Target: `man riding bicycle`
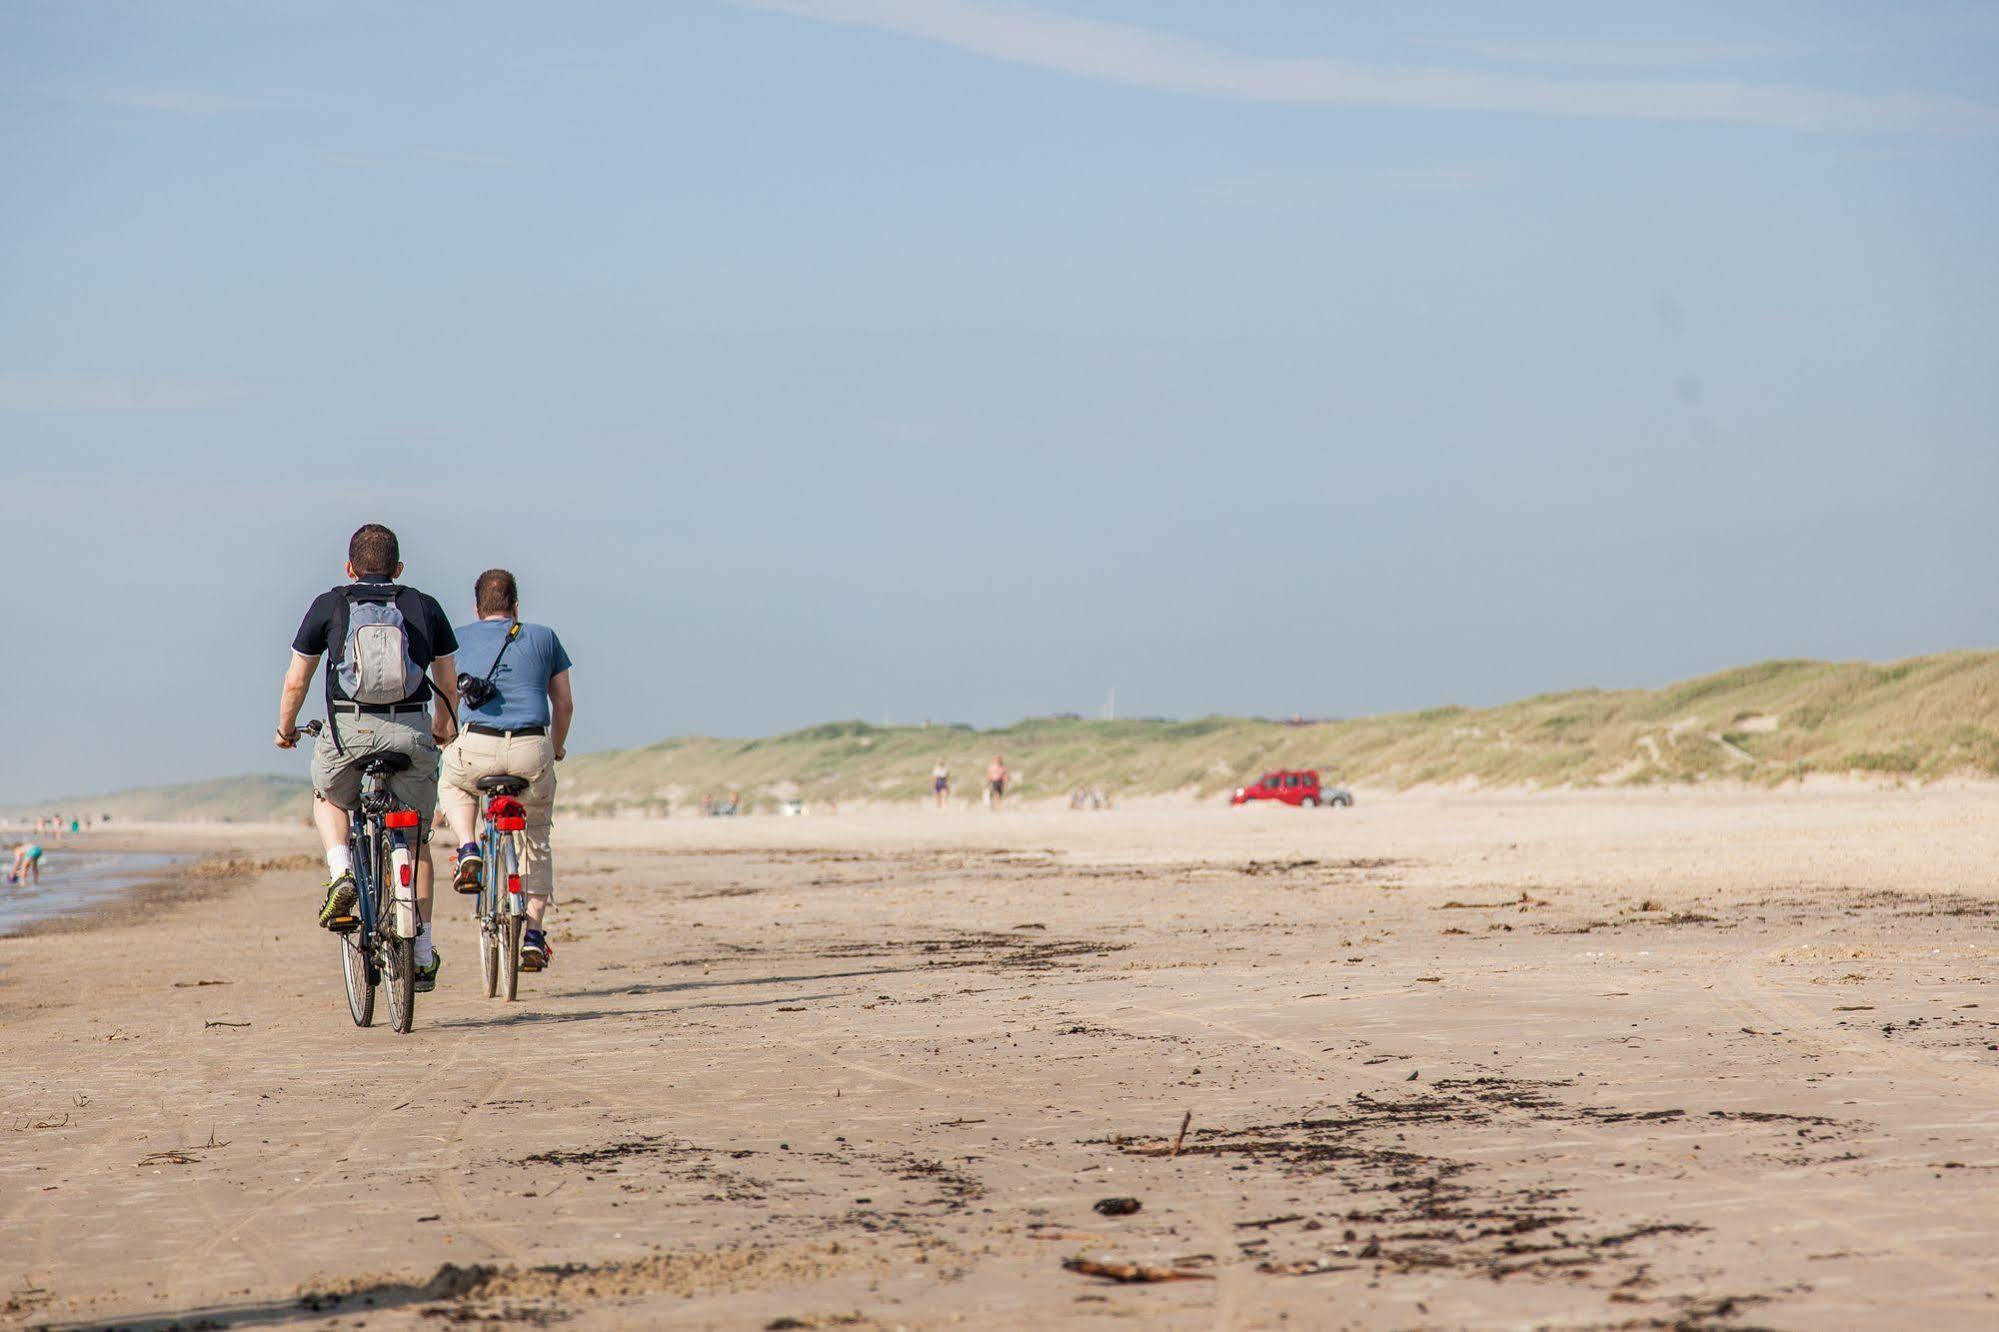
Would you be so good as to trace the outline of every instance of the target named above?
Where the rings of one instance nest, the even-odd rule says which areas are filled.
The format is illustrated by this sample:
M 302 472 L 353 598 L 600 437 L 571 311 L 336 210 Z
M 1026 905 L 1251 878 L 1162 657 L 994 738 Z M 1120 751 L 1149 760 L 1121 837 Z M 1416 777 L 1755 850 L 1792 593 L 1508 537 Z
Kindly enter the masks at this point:
M 554 891 L 550 832 L 556 784 L 554 763 L 563 758 L 573 712 L 569 657 L 553 629 L 520 621 L 518 586 L 512 573 L 490 568 L 475 581 L 476 622 L 455 629 L 467 667 L 462 732 L 444 753 L 438 794 L 451 829 L 460 844 L 454 888 L 469 895 L 480 891 L 485 870 L 475 836 L 480 778 L 507 775 L 529 782 L 520 799 L 524 807 L 526 851 L 522 875 L 527 921 L 521 945 L 521 970 L 540 971 L 553 957 L 545 932 L 545 916 Z M 482 677 L 469 674 L 482 665 L 488 668 Z
M 417 990 L 433 990 L 440 963 L 431 941 L 431 860 L 426 834 L 435 810 L 440 746 L 454 735 L 456 635 L 437 600 L 396 582 L 403 571 L 397 538 L 388 527 L 370 523 L 357 530 L 349 541 L 346 583 L 314 599 L 293 641 L 291 662 L 283 683 L 275 742 L 279 749 L 294 749 L 299 735 L 296 722 L 321 654 L 327 655 L 325 682 L 327 719 L 312 756 L 313 818 L 323 844 L 329 875 L 318 923 L 337 934 L 357 929 L 357 894 L 348 839 L 352 811 L 359 800 L 363 764 L 386 753 L 408 755 L 410 767 L 388 777 L 391 794 L 420 817 L 415 888 L 420 925 L 414 948 Z

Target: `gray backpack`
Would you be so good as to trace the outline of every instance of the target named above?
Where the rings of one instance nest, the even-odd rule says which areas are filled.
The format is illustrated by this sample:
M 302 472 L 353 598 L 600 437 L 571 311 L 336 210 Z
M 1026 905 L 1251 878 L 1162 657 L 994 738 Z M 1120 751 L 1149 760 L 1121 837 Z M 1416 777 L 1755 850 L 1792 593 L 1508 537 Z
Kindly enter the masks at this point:
M 336 668 L 340 686 L 350 701 L 375 706 L 400 703 L 418 688 L 424 674 L 411 655 L 407 623 L 401 606 L 402 588 L 392 585 L 357 584 L 342 589 L 346 614 L 336 639 L 341 654 Z

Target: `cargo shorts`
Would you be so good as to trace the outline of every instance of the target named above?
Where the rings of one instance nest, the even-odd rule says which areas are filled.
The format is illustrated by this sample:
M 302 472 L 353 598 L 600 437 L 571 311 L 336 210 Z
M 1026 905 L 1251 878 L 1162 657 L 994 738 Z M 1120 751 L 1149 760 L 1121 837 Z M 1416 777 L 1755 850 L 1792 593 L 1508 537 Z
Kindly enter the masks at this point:
M 443 754 L 439 794 L 448 807 L 482 807 L 486 798 L 476 789 L 480 777 L 512 774 L 530 783 L 519 799 L 524 808 L 526 826 L 522 868 L 523 889 L 528 895 L 555 898 L 551 839 L 552 816 L 557 783 L 553 743 L 547 736 L 491 736 L 465 730 Z
M 351 812 L 359 802 L 363 764 L 371 757 L 385 753 L 405 753 L 412 759 L 409 769 L 389 776 L 390 791 L 404 805 L 418 812 L 428 827 L 435 810 L 440 759 L 438 747 L 431 734 L 428 706 L 421 711 L 412 710 L 386 714 L 367 714 L 336 710 L 315 744 L 309 773 L 314 791 L 334 806 Z M 332 730 L 337 724 L 344 753 L 335 748 Z

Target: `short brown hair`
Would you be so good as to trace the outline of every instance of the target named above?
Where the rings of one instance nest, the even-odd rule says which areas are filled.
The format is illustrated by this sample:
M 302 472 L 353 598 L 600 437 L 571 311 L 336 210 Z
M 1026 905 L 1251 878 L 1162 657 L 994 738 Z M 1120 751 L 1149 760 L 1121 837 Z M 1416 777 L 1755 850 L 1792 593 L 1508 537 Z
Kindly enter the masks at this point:
M 356 530 L 350 539 L 348 550 L 348 562 L 358 575 L 393 575 L 400 560 L 398 539 L 392 530 L 380 524 L 368 523 Z
M 518 589 L 514 575 L 507 570 L 495 568 L 483 572 L 475 582 L 475 604 L 477 613 L 481 615 L 504 613 L 513 614 L 518 611 Z

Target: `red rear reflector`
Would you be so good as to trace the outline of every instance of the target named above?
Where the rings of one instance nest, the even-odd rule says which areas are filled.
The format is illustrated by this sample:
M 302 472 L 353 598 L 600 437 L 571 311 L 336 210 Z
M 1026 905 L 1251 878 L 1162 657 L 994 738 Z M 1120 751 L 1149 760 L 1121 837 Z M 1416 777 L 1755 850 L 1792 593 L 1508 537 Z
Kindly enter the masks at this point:
M 420 820 L 417 812 L 410 810 L 397 810 L 386 813 L 384 817 L 384 827 L 391 829 L 412 829 L 418 826 Z
M 413 881 L 413 867 L 407 864 L 399 867 L 399 879 L 402 886 L 410 886 Z
M 495 820 L 493 825 L 496 830 L 505 832 L 524 831 L 525 827 L 525 817 L 504 817 Z
M 508 891 L 513 894 L 518 894 L 521 890 L 521 881 L 519 875 L 508 875 Z

